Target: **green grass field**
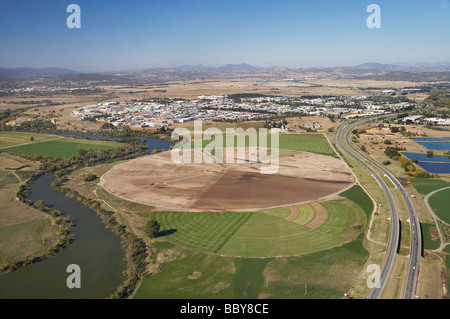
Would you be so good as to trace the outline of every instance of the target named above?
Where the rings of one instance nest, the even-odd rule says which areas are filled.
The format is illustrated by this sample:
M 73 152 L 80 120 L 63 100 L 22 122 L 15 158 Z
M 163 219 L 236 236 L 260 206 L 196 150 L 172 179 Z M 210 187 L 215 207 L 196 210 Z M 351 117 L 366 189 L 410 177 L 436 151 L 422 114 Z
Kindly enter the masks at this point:
M 448 224 L 450 224 L 450 211 L 449 207 L 450 199 L 449 201 L 450 195 L 450 189 L 447 189 L 442 191 L 438 192 L 429 198 L 429 203 L 432 208 L 438 217 L 440 218 Z
M 418 192 L 424 195 L 428 194 L 431 192 L 441 188 L 450 187 L 450 182 L 441 179 L 437 179 L 413 178 L 411 182 Z
M 439 248 L 440 246 L 440 242 L 439 238 L 438 238 L 434 240 L 433 239 L 431 235 L 430 229 L 432 228 L 436 228 L 437 227 L 433 224 L 422 224 L 423 239 L 424 245 L 424 249 L 429 249 L 433 250 Z
M 308 204 L 298 206 L 300 213 L 300 214 L 293 222 L 300 225 L 305 225 L 312 220 L 314 216 L 314 212 L 313 208 L 309 205 Z
M 53 245 L 56 237 L 54 228 L 52 227 L 51 220 L 47 218 L 40 219 L 14 225 L 0 227 L 0 261 L 7 257 L 10 262 L 24 259 L 26 255 L 37 256 L 47 253 L 48 249 Z
M 301 151 L 336 157 L 337 156 L 333 149 L 324 136 L 320 134 L 309 134 L 297 135 L 279 134 L 279 148 L 281 154 L 281 150 Z M 255 137 L 253 134 L 252 136 L 245 136 L 245 143 L 239 142 L 240 143 L 246 147 L 253 146 L 261 146 L 260 136 Z M 210 140 L 203 139 L 202 146 L 204 148 L 214 141 L 214 137 Z M 269 148 L 272 144 L 270 135 L 268 135 L 266 142 Z M 229 146 L 224 135 L 223 137 L 223 147 Z M 238 145 L 239 137 L 234 137 L 234 145 Z M 192 146 L 194 147 L 194 142 L 192 142 Z M 255 139 L 256 143 L 250 141 L 254 141 Z
M 283 299 L 340 299 L 350 288 L 361 270 L 369 255 L 362 245 L 362 240 L 358 239 L 344 245 L 327 250 L 295 257 L 257 259 L 225 257 L 187 250 L 177 248 L 183 255 L 178 254 L 178 258 L 160 264 L 162 271 L 144 279 L 134 298 L 139 299 L 250 299 L 262 298 Z M 154 243 L 155 255 L 165 251 L 173 253 L 176 248 L 165 243 Z M 199 279 L 189 279 L 189 275 L 195 271 L 203 274 Z M 305 283 L 308 287 L 305 295 Z
M 359 233 L 359 229 L 352 226 L 357 225 L 364 225 L 366 220 L 360 207 L 348 200 L 332 201 L 322 203 L 328 213 L 328 219 L 316 229 L 309 228 L 303 225 L 305 221 L 291 222 L 284 220 L 290 214 L 288 208 L 273 209 L 254 213 L 207 213 L 154 212 L 151 216 L 161 223 L 161 229 L 166 240 L 178 246 L 189 248 L 197 251 L 229 256 L 254 257 L 266 257 L 299 255 L 329 248 L 343 243 L 353 238 Z M 307 215 L 306 219 L 312 219 L 311 215 Z
M 32 133 L 12 132 L 0 132 L 0 149 L 7 147 L 10 147 L 18 145 L 31 143 L 31 137 L 33 137 L 35 143 L 50 140 L 57 139 L 60 137 L 55 135 L 39 134 Z
M 319 134 L 295 135 L 291 135 L 282 134 L 280 137 L 280 149 L 284 149 L 302 151 L 337 157 L 336 154 L 331 146 L 323 135 Z
M 48 252 L 48 249 L 54 245 L 57 238 L 56 234 L 57 228 L 52 226 L 52 221 L 47 215 L 16 200 L 16 195 L 20 182 L 16 175 L 23 180 L 30 176 L 34 172 L 31 170 L 17 171 L 13 172 L 5 169 L 5 167 L 19 167 L 26 163 L 23 159 L 12 156 L 8 154 L 0 154 L 0 223 L 0 264 L 6 258 L 11 262 L 23 260 L 28 256 L 39 256 Z
M 13 147 L 3 149 L 2 151 L 15 155 L 22 154 L 30 155 L 35 154 L 45 156 L 49 156 L 63 158 L 67 158 L 78 153 L 79 149 L 99 151 L 121 146 L 119 142 L 106 141 L 86 140 L 65 138 L 63 139 L 52 140 L 39 143 L 30 143 L 30 144 Z
M 372 200 L 359 185 L 356 185 L 340 194 L 340 196 L 347 198 L 352 201 L 359 205 L 363 210 L 365 213 L 367 218 L 369 219 L 373 211 L 374 207 L 373 201 Z

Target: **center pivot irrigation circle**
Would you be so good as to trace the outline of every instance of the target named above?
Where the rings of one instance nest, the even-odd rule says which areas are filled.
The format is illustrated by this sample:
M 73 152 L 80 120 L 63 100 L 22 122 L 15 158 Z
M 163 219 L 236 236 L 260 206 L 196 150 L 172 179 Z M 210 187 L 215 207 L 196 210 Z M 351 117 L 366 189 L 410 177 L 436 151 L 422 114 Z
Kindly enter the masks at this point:
M 339 193 L 352 186 L 355 182 L 355 177 L 342 160 L 327 156 L 304 152 L 294 152 L 288 155 L 280 156 L 278 173 L 266 175 L 261 174 L 261 167 L 269 165 L 258 162 L 252 162 L 227 164 L 187 163 L 177 164 L 172 161 L 171 151 L 161 153 L 138 158 L 115 166 L 102 176 L 101 183 L 105 190 L 118 197 L 130 201 L 155 207 L 159 209 L 176 211 L 197 212 L 254 211 L 268 208 L 288 206 L 317 200 Z

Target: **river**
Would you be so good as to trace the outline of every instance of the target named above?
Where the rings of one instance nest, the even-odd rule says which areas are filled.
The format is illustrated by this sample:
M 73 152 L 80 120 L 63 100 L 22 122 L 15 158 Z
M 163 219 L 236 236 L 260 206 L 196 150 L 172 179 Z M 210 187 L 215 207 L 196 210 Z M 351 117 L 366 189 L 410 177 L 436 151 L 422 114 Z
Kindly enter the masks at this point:
M 172 142 L 148 137 L 142 137 L 140 136 L 135 138 L 145 140 L 148 147 L 147 152 L 149 154 L 150 154 L 155 150 L 160 151 L 165 150 L 169 150 L 172 145 Z M 67 134 L 64 136 L 75 138 L 84 139 L 105 140 L 117 141 L 121 140 L 118 137 L 106 136 L 87 135 L 71 134 Z
M 93 210 L 86 207 L 80 202 L 53 190 L 50 184 L 55 180 L 55 176 L 41 176 L 31 185 L 29 198 L 34 201 L 43 200 L 50 208 L 59 210 L 76 222 L 73 230 L 74 242 L 57 255 L 38 263 L 0 276 L 0 299 L 10 298 L 27 299 L 68 299 L 89 298 L 102 299 L 108 297 L 115 292 L 117 287 L 121 285 L 125 279 L 123 272 L 126 268 L 125 249 L 121 243 L 121 239 L 105 227 L 100 218 Z M 72 264 L 80 265 L 81 273 L 81 288 L 68 289 L 66 281 L 71 274 L 66 272 L 67 267 Z

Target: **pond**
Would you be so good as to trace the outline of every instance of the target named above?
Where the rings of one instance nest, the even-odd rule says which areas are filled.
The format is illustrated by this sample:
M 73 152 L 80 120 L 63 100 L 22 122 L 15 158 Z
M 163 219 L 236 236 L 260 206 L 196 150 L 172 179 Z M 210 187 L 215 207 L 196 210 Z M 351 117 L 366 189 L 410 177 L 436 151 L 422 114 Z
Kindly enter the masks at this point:
M 450 150 L 450 142 L 421 142 L 417 143 L 425 147 L 430 150 Z
M 430 163 L 420 162 L 418 165 L 428 172 L 434 174 L 450 174 L 450 164 L 438 163 Z
M 404 152 L 406 153 L 401 153 L 405 156 L 410 159 L 416 159 L 420 162 L 434 162 L 449 163 L 450 165 L 450 156 L 446 156 L 434 155 L 431 157 L 429 157 L 425 154 L 408 153 Z

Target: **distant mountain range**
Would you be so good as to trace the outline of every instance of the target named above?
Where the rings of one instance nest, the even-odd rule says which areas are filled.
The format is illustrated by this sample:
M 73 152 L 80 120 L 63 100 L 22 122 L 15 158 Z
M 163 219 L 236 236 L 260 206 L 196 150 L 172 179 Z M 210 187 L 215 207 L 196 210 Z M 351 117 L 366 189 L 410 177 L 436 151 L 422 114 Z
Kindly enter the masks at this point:
M 400 75 L 408 76 L 410 73 L 432 73 L 432 78 L 448 78 L 447 73 L 444 77 L 434 74 L 437 72 L 450 72 L 450 62 L 438 63 L 440 64 L 422 63 L 414 64 L 398 63 L 392 64 L 370 63 L 366 63 L 355 66 L 319 67 L 298 68 L 276 67 L 259 67 L 244 63 L 240 64 L 229 64 L 217 67 L 210 67 L 199 65 L 192 66 L 188 65 L 184 66 L 169 68 L 156 68 L 133 70 L 116 72 L 84 73 L 62 68 L 4 68 L 0 67 L 0 81 L 4 83 L 33 80 L 50 80 L 80 82 L 84 81 L 97 82 L 103 82 L 113 84 L 117 84 L 125 82 L 145 82 L 145 80 L 152 80 L 149 82 L 161 82 L 175 80 L 200 80 L 208 78 L 218 78 L 221 74 L 228 78 L 235 74 L 247 74 L 270 73 L 282 76 L 286 73 L 306 74 L 318 72 L 335 76 L 337 75 L 358 77 L 363 76 L 367 77 L 384 75 L 382 78 L 390 78 L 391 72 L 396 80 Z M 414 78 L 418 78 L 416 74 Z
M 53 67 L 54 68 L 30 68 L 26 67 L 20 68 L 6 68 L 0 67 L 0 78 L 7 78 L 5 77 L 13 78 L 28 78 L 45 77 L 64 76 L 79 73 L 75 71 L 66 69 Z

